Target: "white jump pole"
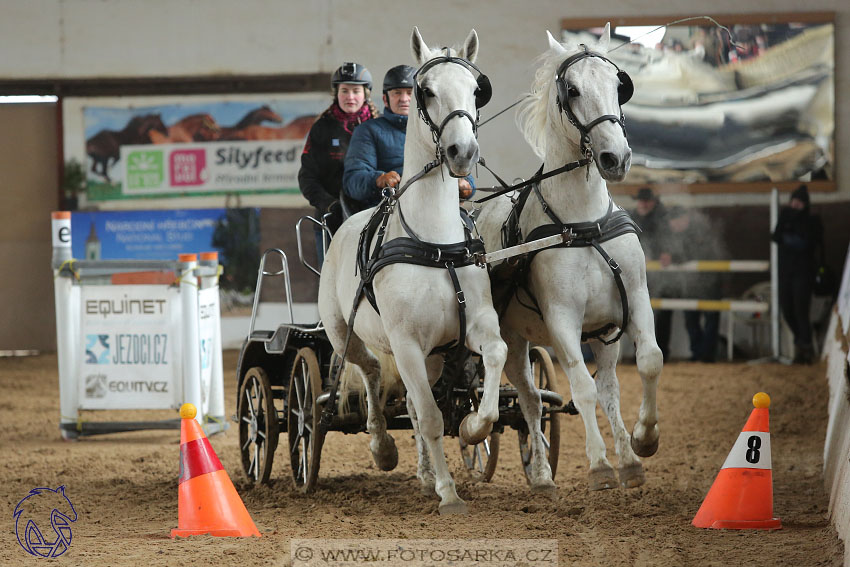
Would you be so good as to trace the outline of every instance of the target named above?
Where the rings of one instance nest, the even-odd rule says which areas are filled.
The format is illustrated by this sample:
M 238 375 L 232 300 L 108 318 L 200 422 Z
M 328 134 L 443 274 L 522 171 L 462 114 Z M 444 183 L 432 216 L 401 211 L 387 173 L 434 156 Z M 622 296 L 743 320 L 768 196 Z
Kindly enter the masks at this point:
M 67 429 L 67 424 L 76 424 L 78 417 L 79 394 L 75 374 L 77 370 L 75 360 L 76 347 L 74 339 L 77 335 L 75 327 L 73 292 L 73 278 L 60 274 L 64 263 L 72 260 L 71 234 L 71 213 L 67 211 L 52 212 L 52 244 L 53 248 L 52 265 L 54 273 L 54 289 L 60 393 L 60 433 L 65 440 L 72 440 L 78 437 L 76 430 Z
M 209 398 L 209 408 L 208 415 L 215 420 L 220 420 L 219 425 L 223 424 L 225 419 L 225 409 L 223 391 L 223 369 L 220 315 L 220 310 L 216 309 L 214 313 L 215 321 L 215 329 L 211 357 L 212 372 L 211 376 Z M 202 289 L 213 288 L 218 289 L 218 273 L 219 265 L 217 252 L 205 252 L 200 255 L 199 264 L 204 270 L 201 276 L 201 285 Z
M 771 343 L 773 358 L 778 361 L 780 357 L 780 316 L 778 286 L 778 245 L 770 238 L 770 279 L 771 285 L 770 289 L 771 329 Z M 770 233 L 774 233 L 778 221 L 779 203 L 778 188 L 773 188 L 771 193 L 770 210 Z
M 197 266 L 197 254 L 180 254 L 178 258 L 181 304 L 182 351 L 183 387 L 183 403 L 192 403 L 197 408 L 202 408 L 201 371 L 201 357 L 200 338 L 198 326 L 199 315 L 197 278 L 195 274 Z M 199 423 L 203 424 L 202 412 L 198 411 L 195 418 Z

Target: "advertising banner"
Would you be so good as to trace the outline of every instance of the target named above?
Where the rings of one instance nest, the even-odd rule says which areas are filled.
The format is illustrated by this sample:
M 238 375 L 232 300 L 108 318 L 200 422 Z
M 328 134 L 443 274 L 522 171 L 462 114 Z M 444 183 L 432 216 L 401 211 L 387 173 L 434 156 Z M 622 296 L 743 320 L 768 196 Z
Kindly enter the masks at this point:
M 72 213 L 71 233 L 72 253 L 74 258 L 91 260 L 112 259 L 157 260 L 176 260 L 179 253 L 197 253 L 216 250 L 224 252 L 213 245 L 215 230 L 225 216 L 225 209 L 188 209 L 181 210 L 125 211 L 76 211 Z
M 255 141 L 220 142 L 197 144 L 131 145 L 121 146 L 121 162 L 124 167 L 122 193 L 126 196 L 169 196 L 202 193 L 245 191 L 266 191 L 298 186 L 297 178 L 303 146 L 303 140 Z
M 207 98 L 191 97 L 185 102 L 144 106 L 86 106 L 82 108 L 85 145 L 86 197 L 90 202 L 145 197 L 172 197 L 216 194 L 221 192 L 250 193 L 265 192 L 298 193 L 297 172 L 306 135 L 315 120 L 330 104 L 328 94 L 315 94 L 239 100 L 212 101 Z
M 78 375 L 80 387 L 79 397 L 81 409 L 165 409 L 177 407 L 182 397 L 181 339 L 179 322 L 180 304 L 178 287 L 151 285 L 140 286 L 126 285 L 107 286 L 81 286 L 81 338 Z

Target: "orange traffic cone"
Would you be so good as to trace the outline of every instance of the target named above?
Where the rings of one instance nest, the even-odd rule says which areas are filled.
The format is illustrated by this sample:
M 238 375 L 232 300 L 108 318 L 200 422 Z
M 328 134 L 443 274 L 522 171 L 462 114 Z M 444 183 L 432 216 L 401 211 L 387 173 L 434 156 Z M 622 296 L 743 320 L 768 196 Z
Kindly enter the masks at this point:
M 180 413 L 181 419 L 180 472 L 178 494 L 178 529 L 172 529 L 171 538 L 207 534 L 220 537 L 236 537 L 261 536 L 202 429 L 195 419 L 196 409 L 194 405 L 186 403 L 181 406 Z
M 731 529 L 781 529 L 781 521 L 773 516 L 773 502 L 769 423 L 769 413 L 770 397 L 761 391 L 753 397 L 754 409 L 692 522 L 694 526 L 702 528 Z

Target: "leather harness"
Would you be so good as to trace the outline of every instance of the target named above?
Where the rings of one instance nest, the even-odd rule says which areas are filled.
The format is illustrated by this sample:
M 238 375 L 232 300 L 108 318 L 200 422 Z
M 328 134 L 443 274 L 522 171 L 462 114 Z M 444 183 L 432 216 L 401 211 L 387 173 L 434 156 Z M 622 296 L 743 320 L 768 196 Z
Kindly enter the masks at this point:
M 538 182 L 524 189 L 517 198 L 502 228 L 502 244 L 503 248 L 559 234 L 566 234 L 570 237 L 563 243 L 551 248 L 575 248 L 592 246 L 601 256 L 611 270 L 620 295 L 623 315 L 621 324 L 610 323 L 596 330 L 582 333 L 581 340 L 597 339 L 606 344 L 611 344 L 619 340 L 629 322 L 628 298 L 622 278 L 622 271 L 618 263 L 609 256 L 601 244 L 628 233 L 640 233 L 640 228 L 623 209 L 614 210 L 614 204 L 610 196 L 607 213 L 595 221 L 564 224 L 544 200 Z M 528 278 L 532 261 L 539 250 L 520 256 L 515 263 L 505 262 L 490 273 L 494 286 L 494 300 L 499 297 L 500 316 L 504 314 L 511 298 L 515 296 L 519 304 L 537 313 L 543 319 L 539 305 L 528 284 Z M 537 196 L 545 214 L 554 222 L 536 227 L 527 236 L 523 237 L 519 222 L 526 203 L 532 192 Z M 533 304 L 524 303 L 518 294 L 521 288 Z M 619 326 L 619 330 L 614 338 L 606 340 L 602 338 Z M 537 175 L 543 171 L 542 165 Z

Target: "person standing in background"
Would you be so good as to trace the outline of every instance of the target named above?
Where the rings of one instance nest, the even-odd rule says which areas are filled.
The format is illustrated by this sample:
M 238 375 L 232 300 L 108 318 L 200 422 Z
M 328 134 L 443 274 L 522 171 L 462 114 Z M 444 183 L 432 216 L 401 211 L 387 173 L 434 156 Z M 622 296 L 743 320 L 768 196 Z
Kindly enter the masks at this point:
M 331 233 L 335 232 L 343 221 L 341 206 L 339 201 L 342 189 L 344 159 L 353 133 L 358 125 L 379 115 L 371 99 L 372 78 L 368 69 L 358 63 L 345 62 L 333 74 L 331 80 L 333 101 L 312 126 L 305 142 L 298 178 L 300 191 L 316 210 L 317 219 L 321 220 L 326 213 L 332 213 L 327 222 Z M 324 261 L 323 232 L 321 228 L 315 227 L 319 266 Z
M 793 362 L 797 364 L 810 364 L 814 362 L 814 353 L 811 323 L 809 314 L 818 254 L 823 250 L 823 229 L 820 216 L 811 214 L 807 185 L 803 184 L 792 192 L 789 204 L 781 210 L 772 238 L 778 245 L 778 279 L 779 303 L 784 318 L 794 335 L 795 355 Z
M 682 207 L 671 207 L 667 214 L 672 238 L 670 242 L 672 262 L 677 264 L 695 260 L 717 260 L 722 259 L 721 247 L 716 236 L 717 232 L 710 225 L 707 219 L 693 210 Z M 708 311 L 690 310 L 684 312 L 685 325 L 688 333 L 691 352 L 690 361 L 715 362 L 718 340 L 720 311 Z M 679 272 L 666 274 L 674 283 L 680 298 L 716 300 L 722 297 L 722 278 L 719 272 Z

